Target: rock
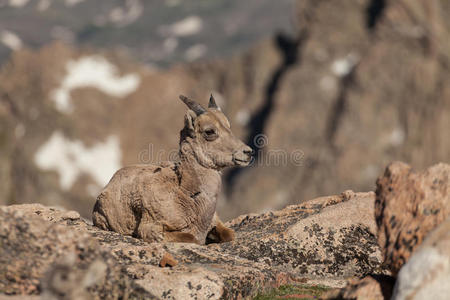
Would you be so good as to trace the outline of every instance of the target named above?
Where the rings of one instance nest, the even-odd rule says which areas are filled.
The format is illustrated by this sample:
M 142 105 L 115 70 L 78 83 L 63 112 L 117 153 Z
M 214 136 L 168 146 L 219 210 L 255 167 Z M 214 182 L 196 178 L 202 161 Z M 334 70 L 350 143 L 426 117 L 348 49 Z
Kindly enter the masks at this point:
M 326 277 L 343 278 L 360 274 L 369 274 L 379 263 L 381 253 L 375 241 L 376 224 L 373 219 L 373 214 L 374 193 L 360 193 L 346 192 L 339 196 L 319 198 L 308 202 L 303 205 L 296 205 L 290 206 L 280 211 L 266 213 L 262 215 L 239 217 L 228 223 L 239 234 L 236 243 L 226 244 L 222 247 L 230 249 L 238 255 L 254 261 L 263 261 L 273 267 L 281 266 L 291 272 L 298 273 L 311 278 L 322 278 Z
M 425 241 L 420 245 L 410 258 L 408 262 L 400 269 L 394 291 L 393 299 L 398 300 L 409 299 L 413 300 L 424 299 L 432 299 L 441 300 L 448 299 L 450 294 L 450 217 L 442 223 L 426 237 Z
M 362 279 L 358 279 L 350 280 L 345 288 L 332 290 L 323 295 L 322 295 L 321 299 L 346 299 L 369 300 L 381 300 L 390 299 L 392 294 L 393 286 L 394 288 L 395 279 L 389 276 L 375 276 L 371 275 L 373 276 L 368 276 Z
M 62 219 L 67 220 L 67 219 L 71 220 L 75 220 L 80 218 L 81 217 L 79 213 L 75 211 L 69 211 L 65 213 L 62 217 Z
M 89 226 L 79 219 L 74 221 L 63 219 L 66 212 L 36 204 L 1 207 L 0 212 L 0 290 L 5 294 L 42 294 L 48 299 L 54 299 L 64 297 L 68 299 L 114 298 L 127 297 L 147 297 L 152 298 L 153 296 L 135 284 L 116 262 L 113 256 L 105 249 L 101 249 L 97 241 L 86 229 Z
M 80 218 L 67 218 L 68 212 L 36 204 L 0 207 L 0 290 L 6 295 L 44 295 L 49 298 L 61 294 L 81 299 L 125 297 L 171 299 L 176 298 L 197 299 L 234 299 L 255 296 L 260 290 L 288 283 L 325 284 L 332 287 L 341 287 L 346 277 L 369 273 L 380 268 L 381 253 L 377 246 L 375 235 L 375 223 L 373 211 L 374 193 L 355 193 L 348 191 L 340 195 L 315 199 L 303 204 L 290 206 L 280 211 L 241 216 L 227 223 L 236 231 L 236 240 L 230 243 L 206 245 L 171 243 L 148 243 L 112 232 L 99 230 Z
M 441 163 L 428 168 L 425 172 L 418 173 L 413 171 L 408 165 L 396 161 L 387 167 L 383 176 L 378 179 L 377 184 L 375 208 L 375 214 L 378 227 L 378 243 L 383 251 L 384 262 L 390 269 L 395 276 L 396 274 L 426 237 L 428 233 L 450 216 L 450 165 Z
M 172 255 L 169 253 L 165 253 L 162 258 L 159 264 L 160 267 L 167 267 L 165 266 L 173 267 L 177 265 L 178 263 L 178 261 L 174 259 Z

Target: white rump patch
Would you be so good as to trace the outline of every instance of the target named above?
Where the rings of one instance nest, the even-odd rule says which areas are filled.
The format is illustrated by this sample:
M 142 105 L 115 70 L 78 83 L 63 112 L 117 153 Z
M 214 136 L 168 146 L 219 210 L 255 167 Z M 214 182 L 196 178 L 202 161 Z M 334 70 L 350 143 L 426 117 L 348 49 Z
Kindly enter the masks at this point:
M 67 190 L 71 188 L 79 175 L 83 172 L 92 176 L 98 186 L 103 187 L 117 170 L 121 167 L 121 155 L 119 138 L 113 135 L 108 137 L 105 142 L 96 144 L 88 148 L 80 141 L 72 141 L 68 139 L 60 132 L 56 130 L 48 141 L 39 148 L 35 156 L 35 162 L 37 166 L 44 170 L 52 170 L 57 171 L 59 175 L 60 185 L 63 190 Z
M 73 108 L 70 97 L 70 93 L 72 89 L 84 87 L 93 87 L 99 89 L 104 93 L 118 98 L 122 98 L 135 91 L 138 87 L 140 83 L 140 77 L 136 74 L 130 74 L 119 77 L 117 68 L 101 56 L 86 56 L 74 61 L 69 61 L 66 66 L 67 74 L 63 80 L 60 87 L 52 92 L 52 98 L 54 101 L 57 109 L 64 113 L 68 113 L 72 112 Z
M 10 31 L 6 30 L 1 30 L 0 33 L 0 42 L 12 50 L 17 50 L 21 48 L 22 46 L 22 42 L 20 38 L 17 35 Z

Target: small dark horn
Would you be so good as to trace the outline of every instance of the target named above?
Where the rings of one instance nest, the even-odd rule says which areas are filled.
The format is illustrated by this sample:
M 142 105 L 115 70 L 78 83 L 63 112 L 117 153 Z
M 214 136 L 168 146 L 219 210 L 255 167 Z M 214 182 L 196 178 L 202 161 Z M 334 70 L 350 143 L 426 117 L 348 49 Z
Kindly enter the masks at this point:
M 219 109 L 220 109 L 216 103 L 216 102 L 212 94 L 211 95 L 209 101 L 208 108 Z
M 206 110 L 199 104 L 183 95 L 180 95 L 179 97 L 188 107 L 190 109 L 195 112 L 197 116 L 198 116 L 206 112 Z

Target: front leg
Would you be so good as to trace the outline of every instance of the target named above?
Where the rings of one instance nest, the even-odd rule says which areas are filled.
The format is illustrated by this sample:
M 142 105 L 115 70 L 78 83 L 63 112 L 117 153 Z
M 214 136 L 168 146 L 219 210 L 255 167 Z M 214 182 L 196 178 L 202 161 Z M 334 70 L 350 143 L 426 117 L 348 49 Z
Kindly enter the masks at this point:
M 161 242 L 164 240 L 163 231 L 163 226 L 159 224 L 155 224 L 150 222 L 141 222 L 138 227 L 136 231 L 133 235 L 134 236 L 145 241 L 150 243 L 155 242 Z
M 196 238 L 193 234 L 184 232 L 166 232 L 165 235 L 165 239 L 163 239 L 167 242 L 171 242 L 190 243 L 201 244 Z
M 235 238 L 235 232 L 231 228 L 227 228 L 222 222 L 218 216 L 215 212 L 206 240 L 206 244 L 215 243 L 221 243 L 233 241 Z
M 160 224 L 146 223 L 141 223 L 138 228 L 136 237 L 137 237 L 147 242 L 172 242 L 193 243 L 200 244 L 193 234 L 184 232 L 174 231 L 168 231 L 166 226 Z

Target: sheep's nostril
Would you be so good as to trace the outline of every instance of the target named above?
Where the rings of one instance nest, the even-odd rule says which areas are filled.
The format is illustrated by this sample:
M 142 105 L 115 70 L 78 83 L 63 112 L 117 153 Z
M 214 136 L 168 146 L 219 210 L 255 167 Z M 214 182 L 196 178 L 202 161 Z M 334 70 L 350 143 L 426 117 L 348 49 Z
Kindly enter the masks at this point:
M 245 148 L 243 151 L 243 153 L 249 156 L 252 156 L 254 152 L 253 149 L 249 148 Z

